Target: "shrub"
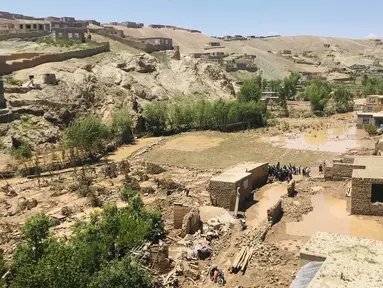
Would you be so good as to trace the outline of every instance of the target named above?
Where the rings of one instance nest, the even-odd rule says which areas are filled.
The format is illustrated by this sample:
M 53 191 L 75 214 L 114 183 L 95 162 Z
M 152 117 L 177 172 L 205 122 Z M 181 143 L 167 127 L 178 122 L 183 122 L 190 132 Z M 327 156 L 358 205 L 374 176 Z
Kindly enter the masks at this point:
M 11 85 L 18 86 L 22 86 L 23 82 L 20 80 L 15 79 L 11 77 L 6 79 L 6 83 Z
M 111 132 L 115 139 L 118 144 L 124 144 L 131 143 L 133 140 L 132 127 L 132 120 L 131 116 L 128 111 L 124 109 L 119 109 L 113 116 L 111 126 Z
M 108 127 L 97 117 L 90 116 L 85 118 L 77 120 L 71 123 L 63 132 L 64 136 L 64 142 L 67 147 L 71 149 L 76 149 L 90 156 L 100 152 L 103 148 L 106 142 L 106 141 L 110 139 L 110 131 Z
M 32 158 L 32 148 L 30 144 L 28 142 L 24 141 L 23 141 L 20 146 L 16 148 L 14 146 L 11 151 L 11 155 L 15 157 L 17 159 L 24 159 L 24 160 Z
M 368 125 L 364 125 L 364 130 L 370 135 L 376 135 L 378 132 L 378 127 L 372 124 L 366 124 Z
M 138 194 L 137 190 L 135 190 L 129 187 L 123 187 L 120 191 L 120 196 L 122 200 L 126 202 L 130 201 L 133 197 L 137 196 Z

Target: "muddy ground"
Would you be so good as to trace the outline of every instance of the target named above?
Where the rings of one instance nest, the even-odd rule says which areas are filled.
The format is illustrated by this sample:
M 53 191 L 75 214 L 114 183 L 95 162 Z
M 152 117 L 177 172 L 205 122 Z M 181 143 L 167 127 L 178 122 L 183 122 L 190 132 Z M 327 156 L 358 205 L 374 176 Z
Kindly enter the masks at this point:
M 84 174 L 92 180 L 92 189 L 99 200 L 98 206 L 103 203 L 112 202 L 120 206 L 127 205 L 119 199 L 119 192 L 127 173 L 118 163 L 128 158 L 130 165 L 129 177 L 137 180 L 142 190 L 141 197 L 147 207 L 162 211 L 165 221 L 170 253 L 174 260 L 183 259 L 182 252 L 186 247 L 174 243 L 182 231 L 173 229 L 173 204 L 179 202 L 201 208 L 204 219 L 215 217 L 231 218 L 219 210 L 210 207 L 210 198 L 207 189 L 210 178 L 229 166 L 245 161 L 269 162 L 273 164 L 278 161 L 312 167 L 312 177 L 307 179 L 297 176 L 297 197 L 286 198 L 286 183 L 276 183 L 265 186 L 255 193 L 255 202 L 245 211 L 248 227 L 247 231 L 240 231 L 238 219 L 228 224 L 227 230 L 211 243 L 213 250 L 212 258 L 198 263 L 200 278 L 193 280 L 185 276 L 180 276 L 181 287 L 215 287 L 205 274 L 213 263 L 224 270 L 227 282 L 226 287 L 288 287 L 299 268 L 299 250 L 315 231 L 333 232 L 374 239 L 383 240 L 383 223 L 379 217 L 361 217 L 349 215 L 348 204 L 349 199 L 345 196 L 347 182 L 325 182 L 317 167 L 318 163 L 331 160 L 347 152 L 367 154 L 372 152 L 375 140 L 369 137 L 363 132 L 354 128 L 354 114 L 346 114 L 327 118 L 292 119 L 280 120 L 274 127 L 235 133 L 203 132 L 192 132 L 171 137 L 138 139 L 136 144 L 123 147 L 107 157 L 107 161 L 84 168 L 69 169 L 47 173 L 41 179 L 14 178 L 1 182 L 2 190 L 0 201 L 0 247 L 8 260 L 17 242 L 22 239 L 21 225 L 30 216 L 40 211 L 61 219 L 61 223 L 52 230 L 58 236 L 70 235 L 72 225 L 76 219 L 87 219 L 94 209 L 98 209 L 92 199 L 79 195 L 78 178 Z M 255 247 L 256 251 L 245 274 L 229 274 L 228 269 L 242 245 Z M 284 214 L 280 221 L 268 229 L 265 240 L 259 240 L 259 234 L 265 224 L 267 209 L 282 197 Z M 159 174 L 149 174 L 144 164 L 148 161 L 159 163 L 166 170 Z M 111 177 L 104 171 L 116 169 L 116 177 Z M 191 190 L 188 198 L 184 192 L 185 188 Z

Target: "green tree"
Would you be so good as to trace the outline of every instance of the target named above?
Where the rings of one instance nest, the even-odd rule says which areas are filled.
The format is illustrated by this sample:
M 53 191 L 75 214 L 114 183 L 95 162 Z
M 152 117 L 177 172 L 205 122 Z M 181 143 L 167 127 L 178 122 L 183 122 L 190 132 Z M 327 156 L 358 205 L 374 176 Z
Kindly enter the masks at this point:
M 124 144 L 131 143 L 133 140 L 132 125 L 132 118 L 127 109 L 119 109 L 113 116 L 111 124 L 111 132 L 115 139 L 118 144 Z
M 108 127 L 102 122 L 100 118 L 92 116 L 89 116 L 82 119 L 77 120 L 71 123 L 63 132 L 64 136 L 64 142 L 67 147 L 71 149 L 76 149 L 89 156 L 93 156 L 101 151 L 104 147 L 107 141 L 110 140 L 110 131 Z
M 328 83 L 324 81 L 318 80 L 314 79 L 316 80 L 311 80 L 305 90 L 305 96 L 310 102 L 313 111 L 316 112 L 323 112 L 326 106 L 328 100 L 330 96 L 331 89 Z
M 129 258 L 130 257 L 125 257 L 121 262 L 115 260 L 109 263 L 102 268 L 91 281 L 88 288 L 123 288 L 127 287 L 132 288 L 147 288 L 151 287 L 151 281 L 149 276 L 145 270 L 139 268 L 136 262 Z
M 23 233 L 28 245 L 33 248 L 34 254 L 34 259 L 36 260 L 40 258 L 44 252 L 44 248 L 43 241 L 48 237 L 49 233 L 49 229 L 55 225 L 54 220 L 50 217 L 44 214 L 38 214 L 33 216 L 27 220 L 23 227 Z
M 268 85 L 268 81 L 265 79 L 263 79 L 262 82 L 262 90 L 265 91 L 266 90 Z
M 240 102 L 259 101 L 260 97 L 261 97 L 262 87 L 262 79 L 260 76 L 256 76 L 258 77 L 248 80 L 247 79 L 241 87 L 237 98 Z
M 144 111 L 143 110 L 143 115 L 145 119 L 145 124 L 147 131 L 148 131 L 155 136 L 157 136 L 162 135 L 168 131 L 167 123 L 168 121 L 168 115 L 167 113 L 168 107 L 165 103 L 161 102 L 153 102 L 151 103 L 146 105 Z
M 336 108 L 336 112 L 338 113 L 342 113 L 346 112 L 353 111 L 354 105 L 353 96 L 349 89 L 347 89 L 342 86 L 335 89 L 335 90 L 332 96 L 334 100 Z

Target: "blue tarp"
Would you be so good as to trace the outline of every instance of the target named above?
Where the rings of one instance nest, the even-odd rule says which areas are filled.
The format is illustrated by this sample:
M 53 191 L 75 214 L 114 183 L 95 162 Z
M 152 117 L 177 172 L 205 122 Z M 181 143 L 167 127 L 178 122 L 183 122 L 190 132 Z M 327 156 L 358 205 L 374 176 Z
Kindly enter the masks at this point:
M 295 279 L 292 283 L 290 287 L 291 288 L 307 288 L 313 279 L 323 263 L 324 262 L 310 262 L 303 266 L 297 274 Z

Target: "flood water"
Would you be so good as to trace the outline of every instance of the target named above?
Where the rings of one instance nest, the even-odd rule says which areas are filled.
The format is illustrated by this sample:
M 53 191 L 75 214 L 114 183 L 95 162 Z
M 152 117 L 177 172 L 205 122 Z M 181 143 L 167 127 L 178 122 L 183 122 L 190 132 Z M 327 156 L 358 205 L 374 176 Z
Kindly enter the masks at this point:
M 314 131 L 310 133 L 293 133 L 282 136 L 277 136 L 267 140 L 272 142 L 274 146 L 278 146 L 290 149 L 322 151 L 341 153 L 345 152 L 349 149 L 353 149 L 361 147 L 366 141 L 362 139 L 367 136 L 366 132 L 361 129 L 357 129 L 356 127 L 341 126 L 336 128 Z
M 286 182 L 282 184 L 276 183 L 264 186 L 258 191 L 254 195 L 254 200 L 258 202 L 254 204 L 249 208 L 245 211 L 247 225 L 251 228 L 255 228 L 263 221 L 267 218 L 267 211 L 270 207 L 274 206 L 283 195 L 286 194 L 287 188 Z
M 352 236 L 379 240 L 383 240 L 383 225 L 380 221 L 381 217 L 369 216 L 362 216 L 350 215 L 347 209 L 347 200 L 335 198 L 333 196 L 322 193 L 314 195 L 311 199 L 314 209 L 313 211 L 303 216 L 303 220 L 299 222 L 286 223 L 286 233 L 292 235 L 307 236 L 311 236 L 318 231 L 324 232 L 346 234 Z

